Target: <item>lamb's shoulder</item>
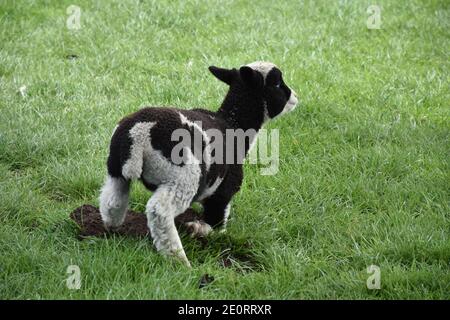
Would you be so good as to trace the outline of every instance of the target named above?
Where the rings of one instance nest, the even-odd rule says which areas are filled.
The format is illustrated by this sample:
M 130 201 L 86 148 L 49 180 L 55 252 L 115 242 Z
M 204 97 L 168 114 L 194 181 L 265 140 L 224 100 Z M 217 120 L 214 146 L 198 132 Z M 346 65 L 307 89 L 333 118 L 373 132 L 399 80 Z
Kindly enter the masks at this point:
M 171 107 L 164 107 L 156 106 L 150 107 L 151 106 L 142 108 L 137 111 L 130 114 L 121 119 L 118 126 L 122 125 L 133 124 L 141 122 L 153 122 L 170 121 L 175 118 L 177 118 L 177 108 Z
M 203 130 L 213 129 L 217 129 L 224 132 L 227 127 L 227 123 L 215 112 L 206 109 L 198 108 L 182 110 L 180 112 L 190 121 L 196 122 L 200 125 Z
M 183 109 L 167 106 L 168 107 L 152 106 L 142 108 L 139 110 L 126 116 L 119 121 L 118 127 L 126 127 L 129 129 L 137 123 L 144 122 L 150 122 L 161 123 L 166 127 L 174 129 L 174 128 L 179 127 L 183 119 L 201 124 L 201 127 L 205 129 L 215 128 L 223 131 L 227 125 L 225 121 L 214 112 L 206 109 L 197 108 L 191 109 Z

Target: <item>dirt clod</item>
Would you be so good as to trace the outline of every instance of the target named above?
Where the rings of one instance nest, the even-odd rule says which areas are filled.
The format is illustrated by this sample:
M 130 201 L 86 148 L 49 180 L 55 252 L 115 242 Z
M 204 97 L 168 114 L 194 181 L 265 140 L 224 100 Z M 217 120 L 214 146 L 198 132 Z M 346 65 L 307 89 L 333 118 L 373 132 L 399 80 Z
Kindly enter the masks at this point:
M 64 57 L 66 57 L 66 59 L 73 60 L 79 58 L 78 55 L 74 54 L 68 54 Z
M 127 211 L 126 217 L 124 223 L 118 228 L 109 232 L 104 228 L 98 207 L 86 204 L 77 208 L 70 214 L 70 218 L 75 221 L 80 228 L 79 233 L 79 237 L 82 238 L 93 236 L 104 236 L 111 233 L 127 236 L 141 238 L 149 236 L 150 234 L 147 224 L 147 219 L 145 214 L 140 213 L 130 210 Z M 189 209 L 175 219 L 175 223 L 178 228 L 182 228 L 185 222 L 193 221 L 201 218 L 194 210 Z
M 204 274 L 200 279 L 199 284 L 199 289 L 203 288 L 214 281 L 214 277 L 208 274 Z
M 90 237 L 102 237 L 109 236 L 113 234 L 127 237 L 142 238 L 149 237 L 150 233 L 147 224 L 146 214 L 128 210 L 124 223 L 118 228 L 109 232 L 104 228 L 98 207 L 86 204 L 77 208 L 70 214 L 70 218 L 79 226 L 79 231 L 78 236 L 80 240 Z M 195 238 L 201 249 L 212 252 L 220 249 L 219 261 L 219 265 L 224 268 L 230 268 L 240 273 L 255 272 L 265 270 L 263 266 L 254 255 L 252 245 L 246 241 L 237 241 L 230 237 L 224 237 L 219 241 L 211 242 L 206 238 Z M 204 217 L 192 209 L 189 209 L 175 219 L 175 224 L 180 231 L 186 231 L 184 223 L 202 219 Z M 214 281 L 214 277 L 204 274 L 199 281 L 198 287 L 202 288 Z

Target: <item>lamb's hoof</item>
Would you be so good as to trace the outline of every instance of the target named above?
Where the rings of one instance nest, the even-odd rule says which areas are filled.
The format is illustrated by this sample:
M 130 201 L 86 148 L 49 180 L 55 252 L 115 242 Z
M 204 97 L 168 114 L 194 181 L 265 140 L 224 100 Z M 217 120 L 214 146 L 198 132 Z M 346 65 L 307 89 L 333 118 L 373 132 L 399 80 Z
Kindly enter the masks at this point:
M 115 233 L 117 231 L 119 227 L 113 226 L 109 224 L 105 224 L 105 222 L 103 225 L 106 232 L 109 233 Z
M 182 263 L 184 265 L 189 268 L 193 268 L 192 267 L 183 249 L 178 249 L 180 250 L 172 250 L 168 252 L 162 252 L 165 256 L 173 258 L 177 261 Z
M 102 217 L 103 226 L 104 228 L 107 232 L 112 233 L 116 232 L 120 229 L 123 224 L 125 219 L 125 215 L 120 219 L 111 219 L 111 217 Z
M 194 220 L 196 221 L 186 222 L 185 225 L 186 229 L 192 238 L 199 238 L 206 237 L 212 230 L 211 226 L 205 222 L 200 220 Z
M 187 260 L 182 262 L 184 263 L 184 264 L 187 268 L 191 269 L 192 267 L 189 261 Z
M 106 223 L 104 221 L 103 225 L 105 230 L 109 233 L 115 233 L 121 228 L 122 224 L 123 223 L 119 223 L 115 224 L 111 223 L 112 222 Z

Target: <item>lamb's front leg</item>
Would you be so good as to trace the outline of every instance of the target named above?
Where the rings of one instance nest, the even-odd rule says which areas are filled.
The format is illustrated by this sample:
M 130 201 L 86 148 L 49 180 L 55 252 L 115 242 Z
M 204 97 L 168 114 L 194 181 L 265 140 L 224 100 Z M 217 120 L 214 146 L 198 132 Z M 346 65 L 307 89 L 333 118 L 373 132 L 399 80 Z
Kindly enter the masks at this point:
M 184 224 L 188 233 L 193 237 L 199 238 L 206 237 L 210 233 L 216 228 L 225 231 L 226 223 L 228 219 L 230 212 L 231 203 L 218 200 L 216 197 L 212 196 L 203 202 L 204 212 L 204 220 L 196 220 L 187 222 Z
M 215 229 L 225 230 L 229 215 L 230 215 L 231 205 L 231 199 L 221 199 L 213 196 L 209 198 L 204 202 L 204 215 L 205 223 Z
M 240 188 L 243 178 L 242 165 L 232 165 L 230 168 L 225 178 L 215 193 L 203 201 L 204 215 L 204 221 L 195 221 L 186 224 L 186 226 L 193 236 L 202 237 L 207 235 L 214 229 L 218 229 L 225 230 L 231 208 L 231 200 L 234 195 Z
M 214 197 L 206 199 L 203 203 L 204 213 L 204 219 L 200 220 L 196 220 L 189 221 L 184 223 L 187 233 L 192 237 L 199 238 L 205 237 L 213 231 L 213 228 L 221 228 L 222 231 L 225 231 L 226 224 L 230 211 L 231 203 L 227 203 L 225 204 L 219 201 Z
M 231 208 L 231 200 L 235 194 L 239 191 L 242 183 L 243 175 L 242 165 L 231 165 L 228 170 L 228 172 L 224 179 L 215 193 L 203 201 L 204 215 L 206 224 L 215 229 L 220 229 L 225 230 Z
M 179 196 L 182 191 L 162 186 L 158 188 L 148 202 L 146 208 L 146 212 L 148 221 L 148 225 L 152 236 L 154 245 L 158 251 L 164 254 L 174 256 L 178 258 L 189 267 L 191 266 L 184 251 L 177 229 L 174 222 L 175 217 L 186 210 L 190 204 L 190 199 L 181 199 Z

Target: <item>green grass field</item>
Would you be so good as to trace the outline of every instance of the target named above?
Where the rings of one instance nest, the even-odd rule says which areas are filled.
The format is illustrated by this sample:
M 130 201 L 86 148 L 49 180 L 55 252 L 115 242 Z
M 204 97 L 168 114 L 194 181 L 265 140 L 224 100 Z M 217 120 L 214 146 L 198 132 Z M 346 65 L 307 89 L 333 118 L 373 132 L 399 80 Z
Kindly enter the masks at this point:
M 195 1 L 166 3 L 162 1 L 17 1 L 6 0 L 0 2 L 0 299 L 111 299 L 116 298 L 159 299 L 206 298 L 281 299 L 450 299 L 450 170 L 449 166 L 450 110 L 450 1 L 330 1 Z M 227 234 L 213 234 L 206 248 L 184 235 L 183 244 L 193 267 L 191 271 L 158 255 L 149 241 L 119 237 L 76 240 L 77 228 L 69 218 L 70 211 L 84 203 L 96 204 L 105 173 L 109 138 L 119 118 L 146 105 L 166 105 L 218 109 L 227 87 L 212 77 L 207 66 L 235 67 L 257 60 L 274 61 L 284 71 L 286 82 L 299 93 L 301 104 L 294 112 L 269 124 L 267 128 L 280 130 L 280 169 L 275 176 L 262 176 L 258 165 L 246 165 L 244 186 L 235 197 Z M 132 190 L 131 208 L 142 212 L 151 193 L 136 183 Z M 82 279 L 80 290 L 69 290 L 66 285 L 68 265 L 79 265 Z M 366 25 L 369 4 L 381 5 L 381 29 L 369 30 Z M 381 271 L 381 290 L 369 290 L 366 285 L 369 265 L 378 265 Z M 80 30 L 69 30 L 66 25 L 68 5 L 81 7 Z M 197 283 L 205 272 L 216 280 L 201 290 Z M 231 268 L 224 268 L 218 261 L 229 253 L 236 261 Z M 25 96 L 18 93 L 26 85 Z

